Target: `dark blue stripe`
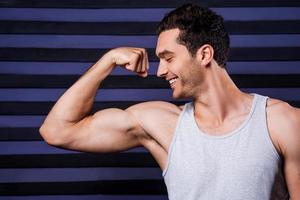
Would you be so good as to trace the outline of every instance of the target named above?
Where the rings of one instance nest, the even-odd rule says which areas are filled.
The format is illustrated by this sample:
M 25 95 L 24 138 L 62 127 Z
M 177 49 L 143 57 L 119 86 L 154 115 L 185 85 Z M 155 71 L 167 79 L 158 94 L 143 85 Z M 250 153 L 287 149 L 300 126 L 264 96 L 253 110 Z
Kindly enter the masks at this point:
M 173 8 L 189 2 L 199 3 L 198 1 L 184 0 L 163 0 L 165 1 L 157 0 L 146 1 L 136 0 L 113 0 L 115 1 L 107 0 L 50 0 L 42 0 L 44 1 L 36 0 L 26 0 L 28 1 L 20 0 L 7 0 L 3 1 L 0 1 L 0 7 L 10 7 L 41 8 L 78 8 L 82 9 L 87 8 L 99 8 L 103 9 L 108 8 L 128 8 L 126 9 L 135 8 Z M 202 0 L 200 5 L 207 7 L 299 7 L 300 5 L 298 1 L 292 0 L 284 0 L 286 1 L 278 0 L 270 0 L 266 1 L 256 0 L 246 0 L 242 1 L 238 0 L 213 0 L 215 1 L 207 0 Z
M 172 93 L 171 89 L 100 89 L 96 96 L 96 101 L 149 101 L 153 100 L 172 101 Z M 21 102 L 32 101 L 57 101 L 60 96 L 67 90 L 65 89 L 0 89 L 0 101 L 17 101 Z M 300 99 L 300 88 L 240 88 L 244 91 L 249 92 L 256 92 L 256 93 L 268 95 L 272 97 L 291 101 Z M 179 101 L 185 101 L 188 99 L 182 99 Z
M 49 169 L 45 168 L 37 169 L 0 169 L 0 183 L 26 182 L 52 182 L 75 181 L 87 181 L 110 180 L 130 180 L 153 179 L 162 179 L 160 168 L 125 168 L 92 168 L 55 168 Z
M 123 22 L 127 21 L 160 21 L 166 13 L 172 10 L 168 8 L 144 9 L 55 9 L 19 8 L 0 8 L 0 20 L 26 20 L 49 21 L 66 21 L 89 22 L 108 22 L 119 21 Z M 300 19 L 300 7 L 277 7 L 255 8 L 211 8 L 215 11 L 223 16 L 225 20 L 237 20 L 241 21 L 256 20 L 295 20 Z
M 4 141 L 6 142 L 0 142 L 0 155 L 27 154 L 25 155 L 33 154 L 70 154 L 68 153 L 77 154 L 82 152 L 77 151 L 61 149 L 62 148 L 56 148 L 52 146 L 49 145 L 43 141 L 26 141 L 8 142 Z M 138 153 L 144 153 L 148 151 L 144 148 L 142 147 L 139 147 L 128 150 L 123 152 Z
M 163 100 L 167 101 L 171 100 L 172 91 L 169 89 L 121 89 L 123 90 L 115 89 L 100 89 L 101 91 L 97 93 L 96 97 L 96 101 L 142 101 L 159 100 Z M 56 101 L 67 89 L 0 89 L 0 101 Z

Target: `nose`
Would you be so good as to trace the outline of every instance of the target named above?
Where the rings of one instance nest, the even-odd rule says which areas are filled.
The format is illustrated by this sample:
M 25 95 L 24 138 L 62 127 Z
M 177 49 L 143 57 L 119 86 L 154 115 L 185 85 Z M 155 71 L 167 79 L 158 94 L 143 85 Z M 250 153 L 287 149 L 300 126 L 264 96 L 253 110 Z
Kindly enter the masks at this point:
M 165 77 L 168 72 L 167 67 L 165 65 L 164 66 L 160 60 L 159 65 L 157 71 L 157 77 Z

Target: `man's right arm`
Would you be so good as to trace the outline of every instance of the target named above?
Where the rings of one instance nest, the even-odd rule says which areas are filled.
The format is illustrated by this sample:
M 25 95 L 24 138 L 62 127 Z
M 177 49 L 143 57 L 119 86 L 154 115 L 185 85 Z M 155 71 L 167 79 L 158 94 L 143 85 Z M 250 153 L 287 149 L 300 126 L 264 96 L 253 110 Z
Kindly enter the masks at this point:
M 94 65 L 61 96 L 49 113 L 40 129 L 40 133 L 48 144 L 59 147 L 69 149 L 90 152 L 110 152 L 126 150 L 133 147 L 140 146 L 139 135 L 145 132 L 134 116 L 134 108 L 129 108 L 125 110 L 114 108 L 105 109 L 97 112 L 93 115 L 89 114 L 93 105 L 97 90 L 102 81 L 108 76 L 116 65 L 120 65 L 131 71 L 135 72 L 141 76 L 146 77 L 149 66 L 147 56 L 145 49 L 135 48 L 117 48 L 107 53 Z

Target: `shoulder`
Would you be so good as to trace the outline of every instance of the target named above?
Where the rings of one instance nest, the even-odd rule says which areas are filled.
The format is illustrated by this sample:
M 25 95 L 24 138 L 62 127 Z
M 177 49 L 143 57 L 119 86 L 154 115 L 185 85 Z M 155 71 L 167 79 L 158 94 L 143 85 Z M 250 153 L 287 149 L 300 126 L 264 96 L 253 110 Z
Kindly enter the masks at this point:
M 144 102 L 136 104 L 132 106 L 131 106 L 125 110 L 129 113 L 135 118 L 148 134 L 152 135 L 157 129 L 164 129 L 169 126 L 173 126 L 176 122 L 179 115 L 182 110 L 182 106 L 178 106 L 174 104 L 168 102 L 162 101 L 147 101 L 149 102 Z
M 300 135 L 300 109 L 294 107 L 290 105 L 286 102 L 276 99 L 269 98 L 267 102 L 267 114 L 268 124 L 269 130 L 271 135 L 274 139 L 277 144 L 278 149 L 283 156 L 286 152 L 288 148 L 298 144 L 299 147 Z M 296 143 L 294 142 L 299 141 Z
M 166 124 L 168 124 L 165 122 L 171 123 L 172 119 L 176 118 L 180 113 L 183 109 L 181 107 L 171 103 L 163 101 L 147 101 L 149 102 L 144 102 L 136 104 L 132 106 L 131 106 L 124 111 L 126 111 L 132 115 L 139 123 L 141 125 L 145 127 L 152 126 L 155 124 L 158 126 L 162 124 L 162 122 Z
M 278 121 L 279 119 L 281 123 L 280 123 L 277 125 L 282 127 L 286 126 L 290 126 L 294 127 L 294 126 L 299 124 L 300 118 L 300 109 L 292 106 L 288 104 L 288 103 L 281 100 L 270 98 L 269 98 L 267 102 L 267 112 L 272 119 Z

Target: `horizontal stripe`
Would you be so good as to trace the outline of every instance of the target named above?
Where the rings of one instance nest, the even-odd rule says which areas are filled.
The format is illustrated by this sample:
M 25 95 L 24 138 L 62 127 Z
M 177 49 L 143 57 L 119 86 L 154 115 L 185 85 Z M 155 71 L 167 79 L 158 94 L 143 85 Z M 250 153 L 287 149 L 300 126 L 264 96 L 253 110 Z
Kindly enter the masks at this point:
M 57 48 L 0 48 L 0 60 L 5 61 L 40 61 L 63 62 L 95 62 L 105 53 L 110 49 L 71 49 L 63 48 L 65 49 Z M 300 47 L 271 47 L 269 48 L 231 48 L 229 54 L 229 61 L 291 61 L 300 61 L 300 55 L 298 52 L 300 51 Z M 158 60 L 155 54 L 155 49 L 147 49 L 149 60 L 150 62 Z
M 170 8 L 176 7 L 184 3 L 189 2 L 196 2 L 198 1 L 174 0 L 166 0 L 162 1 L 158 0 L 147 1 L 133 0 L 116 0 L 112 1 L 108 0 L 103 0 L 99 1 L 95 0 L 59 0 L 61 1 L 45 0 L 41 1 L 35 0 L 30 0 L 25 1 L 19 0 L 7 0 L 0 3 L 0 7 L 22 7 L 45 8 L 146 8 Z M 216 0 L 212 1 L 208 0 L 202 0 L 200 5 L 207 7 L 295 7 L 300 6 L 300 3 L 297 1 L 293 1 L 271 0 L 267 1 L 251 0 L 246 0 L 242 1 L 236 0 L 226 0 L 228 1 Z
M 0 61 L 0 74 L 20 74 L 43 75 L 81 75 L 93 65 L 93 63 L 83 63 L 61 62 L 10 62 Z M 300 74 L 300 61 L 283 61 L 271 62 L 269 61 L 265 62 L 227 62 L 227 70 L 229 74 Z M 125 69 L 121 67 L 115 67 L 111 74 L 112 75 L 136 75 L 135 73 Z M 159 62 L 150 62 L 150 67 L 148 73 L 150 75 L 156 75 Z
M 158 22 L 54 22 L 32 21 L 9 21 L 2 20 L 0 23 L 0 34 L 53 34 L 88 35 L 154 35 Z M 228 32 L 231 34 L 239 35 L 244 34 L 295 34 L 300 33 L 300 20 L 277 20 L 272 21 L 268 20 L 263 20 L 261 21 L 225 21 L 225 25 Z
M 149 195 L 151 196 L 143 195 L 94 195 L 54 195 L 56 196 L 51 195 L 35 196 L 31 196 L 25 195 L 27 196 L 0 196 L 0 200 L 55 200 L 84 200 L 133 200 L 168 200 L 168 199 L 167 195 Z
M 69 88 L 81 77 L 74 75 L 0 75 L 0 87 L 3 88 Z M 230 76 L 238 87 L 247 88 L 282 88 L 286 87 L 291 88 L 300 88 L 300 74 L 278 75 L 255 75 L 235 74 Z M 101 88 L 106 89 L 169 89 L 170 87 L 169 82 L 162 78 L 151 75 L 144 78 L 137 76 L 127 76 L 109 76 L 101 82 Z
M 20 62 L 0 61 L 0 73 L 11 74 L 9 73 L 16 74 L 37 74 L 35 75 L 41 74 L 56 75 L 54 74 L 61 75 L 67 74 L 72 75 L 81 75 L 93 65 L 93 63 L 85 63 L 63 62 Z M 111 74 L 112 75 L 136 75 L 136 73 L 132 72 L 121 67 L 115 67 Z M 158 65 L 158 62 L 150 62 L 150 68 L 148 72 L 150 74 L 156 74 L 157 69 Z M 299 63 L 293 61 L 291 66 L 297 65 Z M 295 70 L 297 69 L 299 68 L 295 68 Z M 287 62 L 290 63 L 292 62 Z
M 161 8 L 149 9 L 146 8 L 142 9 L 82 9 L 66 9 L 28 8 L 0 8 L 0 20 L 11 20 L 34 21 L 53 21 L 76 22 L 113 22 L 117 21 L 126 22 L 156 22 L 161 20 L 167 12 L 168 12 L 172 9 L 168 8 L 160 9 Z M 282 11 L 285 16 L 284 19 L 286 20 L 293 19 L 300 19 L 300 15 L 297 15 L 298 9 L 274 8 L 270 10 L 268 8 L 264 11 Z M 263 16 L 263 12 L 260 14 Z M 19 15 L 20 12 L 23 15 Z
M 95 101 L 143 101 L 160 100 L 171 101 L 172 93 L 173 92 L 169 89 L 125 89 L 119 90 L 101 89 L 101 92 L 97 92 Z M 0 89 L 0 101 L 57 101 L 60 96 L 67 90 L 64 89 L 46 89 L 48 90 L 42 89 Z
M 3 88 L 68 88 L 80 78 L 80 76 L 70 75 L 62 75 L 58 76 L 54 75 L 0 75 L 0 87 Z M 109 76 L 101 82 L 101 88 L 106 89 L 117 89 L 115 88 L 130 89 L 128 88 L 137 89 L 141 88 L 150 89 L 161 88 L 166 89 L 170 88 L 169 83 L 164 79 L 153 76 L 149 76 L 145 78 L 137 76 Z
M 157 36 L 90 36 L 79 36 L 67 35 L 69 36 L 61 35 L 16 35 L 2 34 L 0 37 L 0 47 L 3 48 L 8 47 L 19 48 L 113 48 L 121 46 L 136 46 L 146 48 L 155 48 L 156 44 Z M 300 47 L 300 34 L 288 35 L 283 35 L 234 35 L 230 36 L 231 47 Z
M 55 103 L 56 102 L 1 102 L 0 107 L 0 115 L 47 115 Z M 124 109 L 141 102 L 133 101 L 131 102 L 98 102 L 94 103 L 93 107 L 91 112 L 94 113 L 100 110 L 108 108 L 117 108 Z M 292 105 L 298 107 L 300 107 L 300 102 L 298 101 L 287 101 Z M 177 105 L 182 105 L 186 102 L 170 102 Z M 0 139 L 1 141 L 1 136 Z
M 43 122 L 45 117 L 43 116 L 0 116 L 0 127 L 39 127 Z
M 0 168 L 66 168 L 89 167 L 158 167 L 157 163 L 153 158 L 150 153 L 122 153 L 104 154 L 78 153 L 76 154 L 40 154 L 28 155 L 24 154 L 20 155 L 0 155 Z
M 155 101 L 159 100 L 164 101 L 172 101 L 172 91 L 169 89 L 118 89 L 120 90 L 112 89 L 100 89 L 97 93 L 94 100 L 100 102 L 105 101 Z M 67 90 L 63 89 L 0 89 L 0 102 L 7 101 L 25 102 L 32 101 L 38 102 L 49 101 L 57 101 L 59 97 Z M 296 101 L 300 100 L 300 88 L 241 88 L 242 91 L 247 92 L 253 92 L 288 101 Z M 176 101 L 186 101 L 189 99 L 181 99 Z
M 138 195 L 145 194 L 151 195 L 166 194 L 166 190 L 164 182 L 161 180 L 154 180 L 150 179 L 146 180 L 130 180 L 108 181 L 93 181 L 71 182 L 48 182 L 26 183 L 0 183 L 0 195 L 41 195 L 60 194 L 58 195 L 67 194 L 121 194 L 125 195 L 140 194 Z
M 29 134 L 27 138 L 26 132 L 20 132 L 29 128 L 0 128 L 1 131 L 7 129 L 13 129 L 16 134 L 21 135 L 21 133 L 26 140 L 24 141 L 1 141 L 0 144 L 1 144 L 0 149 L 0 155 L 16 155 L 16 154 L 20 155 L 39 154 L 78 154 L 83 152 L 73 150 L 69 150 L 60 148 L 52 147 L 54 146 L 48 145 L 41 137 L 40 141 L 25 141 L 30 139 L 30 135 Z M 122 152 L 131 153 L 147 153 L 148 151 L 143 147 L 136 147 L 138 148 L 133 148 Z M 39 128 L 30 128 L 36 130 L 34 134 L 37 136 L 40 135 L 38 129 Z M 5 139 L 5 134 L 7 137 L 7 132 L 3 133 L 1 132 L 0 137 Z
M 38 48 L 113 48 L 121 46 L 137 46 L 145 48 L 155 48 L 157 36 L 140 36 L 136 35 L 130 36 L 96 35 L 98 36 L 88 35 L 81 36 L 67 35 L 22 35 L 0 34 L 0 47 L 10 47 L 33 48 L 31 47 Z M 285 35 L 286 39 L 288 40 L 289 35 Z M 280 37 L 280 35 L 277 36 Z
M 161 170 L 158 168 L 61 168 L 57 169 L 57 168 L 44 169 L 0 169 L 0 183 L 6 183 L 29 182 L 52 182 L 75 181 L 89 181 L 112 180 L 131 180 L 154 179 L 162 179 Z
M 0 107 L 0 115 L 47 115 L 55 103 L 56 102 L 1 102 Z M 117 102 L 95 102 L 94 104 L 91 112 L 93 113 L 103 109 L 110 108 L 114 108 L 125 109 L 135 104 L 141 103 L 143 102 L 137 101 L 119 101 Z M 177 105 L 181 105 L 185 103 L 186 102 L 169 102 Z
M 9 128 L 0 128 L 0 141 L 23 141 L 21 142 L 28 141 L 41 141 L 43 140 L 40 134 L 39 133 L 39 127 L 33 128 L 11 128 L 7 127 Z M 42 147 L 45 147 L 44 143 L 43 145 L 42 143 Z M 70 153 L 71 153 L 71 151 L 67 152 Z M 3 144 L 5 144 L 4 142 Z
M 0 144 L 1 144 L 0 151 L 0 155 L 23 155 L 44 154 L 74 154 L 83 153 L 78 151 L 72 150 L 68 150 L 54 147 L 47 144 L 47 143 L 43 141 L 39 142 L 35 141 L 28 142 L 30 141 L 21 141 L 13 142 L 1 141 Z M 19 135 L 23 134 L 23 137 L 27 137 L 26 132 L 20 133 L 22 132 L 18 132 Z M 38 131 L 34 133 L 36 134 L 34 135 L 40 135 Z M 1 137 L 6 134 L 0 133 Z M 16 128 L 21 130 L 27 128 Z M 29 134 L 27 139 L 31 139 Z M 5 128 L 1 128 L 1 130 L 3 129 Z M 42 137 L 41 140 L 43 140 Z
M 119 21 L 123 22 L 134 21 L 138 22 L 141 21 L 146 22 L 146 21 L 150 22 L 160 21 L 164 16 L 167 13 L 171 10 L 170 8 L 138 9 L 98 9 L 51 9 L 43 8 L 45 9 L 37 8 L 0 8 L 0 20 L 14 20 L 37 21 L 66 21 L 75 22 L 108 22 Z M 300 8 L 296 7 L 276 7 L 259 8 L 257 7 L 245 8 L 239 7 L 241 8 L 213 8 L 211 9 L 223 16 L 224 20 L 236 20 L 240 21 L 259 20 L 296 20 L 300 19 Z M 18 14 L 22 12 L 22 15 Z

